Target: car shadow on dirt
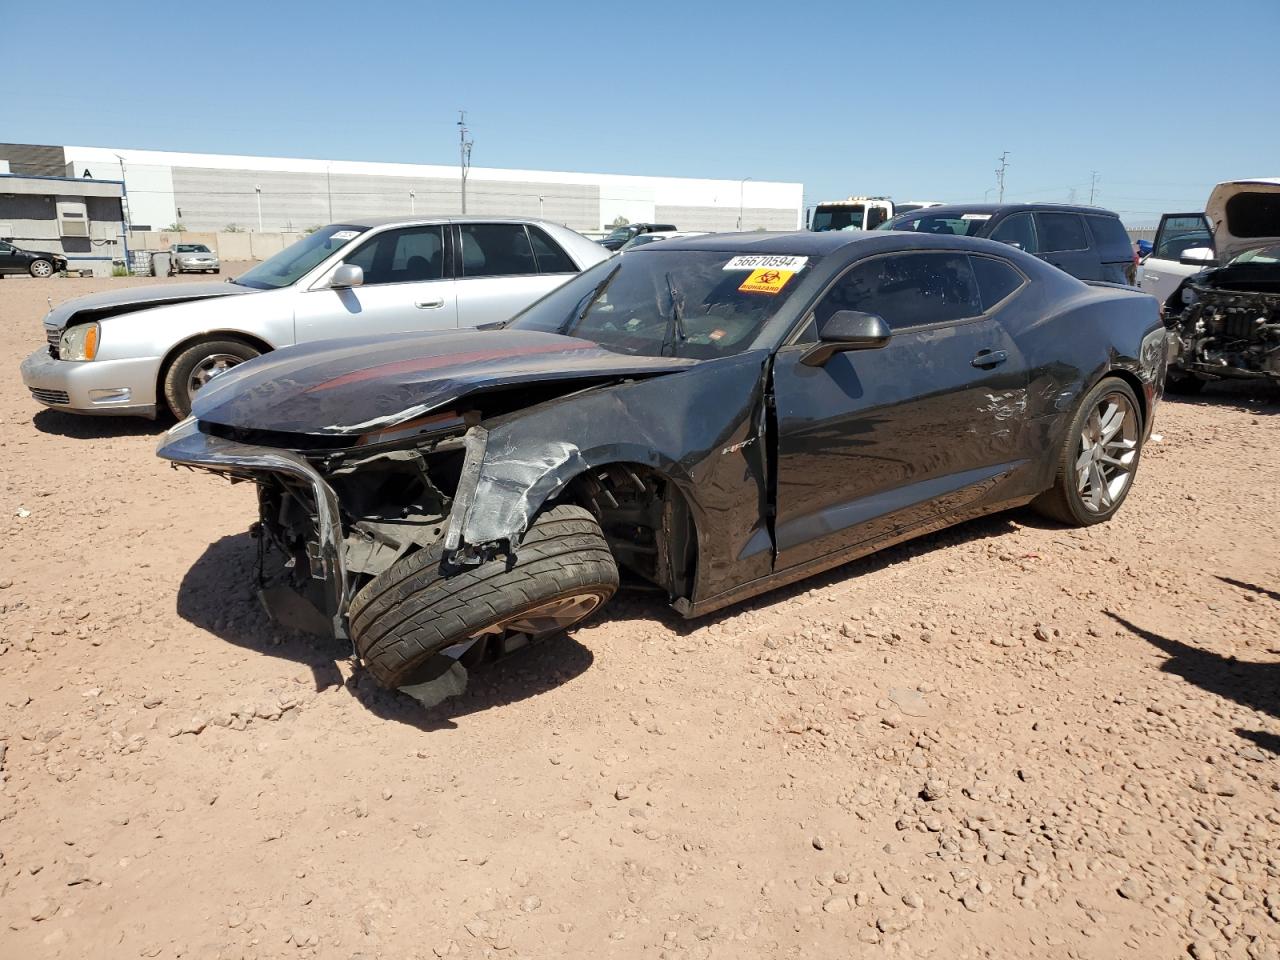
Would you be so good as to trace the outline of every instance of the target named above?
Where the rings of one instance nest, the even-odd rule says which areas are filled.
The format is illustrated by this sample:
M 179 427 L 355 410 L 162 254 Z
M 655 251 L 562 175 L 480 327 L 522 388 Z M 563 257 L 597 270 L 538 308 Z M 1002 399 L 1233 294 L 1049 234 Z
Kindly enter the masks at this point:
M 163 432 L 172 424 L 171 418 L 152 420 L 140 417 L 103 417 L 71 414 L 45 408 L 33 416 L 32 423 L 41 433 L 75 439 L 104 439 L 137 436 L 153 436 Z
M 247 532 L 221 538 L 210 545 L 185 574 L 177 592 L 177 614 L 185 620 L 227 642 L 254 652 L 307 666 L 312 672 L 317 693 L 339 685 L 376 716 L 427 730 L 452 729 L 456 718 L 513 703 L 544 693 L 584 673 L 594 660 L 590 651 L 570 636 L 560 635 L 518 651 L 503 659 L 477 666 L 470 673 L 467 691 L 428 710 L 409 696 L 381 688 L 365 670 L 358 668 L 345 680 L 338 662 L 351 659 L 351 645 L 283 629 L 269 619 L 253 592 L 257 545 Z
M 1143 628 L 1116 613 L 1107 611 L 1107 615 L 1135 635 L 1142 638 L 1167 654 L 1169 658 L 1161 667 L 1162 672 L 1174 674 L 1204 690 L 1275 718 L 1280 718 L 1280 662 L 1273 663 L 1242 661 L 1212 653 Z M 1268 732 L 1236 729 L 1237 734 L 1280 756 L 1280 736 Z
M 890 547 L 786 586 L 782 586 L 701 617 L 686 619 L 674 611 L 661 593 L 637 593 L 615 598 L 601 615 L 600 622 L 624 620 L 650 620 L 658 622 L 681 637 L 756 610 L 762 610 L 798 597 L 810 591 L 823 589 L 912 560 L 940 549 L 1005 536 L 1024 526 L 1047 529 L 1065 529 L 1063 525 L 1043 517 L 1026 507 L 973 520 Z
M 1166 391 L 1165 400 L 1172 403 L 1235 409 L 1258 415 L 1280 415 L 1280 386 L 1266 381 L 1246 380 L 1227 380 L 1207 383 L 1200 393 L 1188 394 Z M 1160 429 L 1159 414 L 1157 410 L 1155 429 L 1157 433 Z

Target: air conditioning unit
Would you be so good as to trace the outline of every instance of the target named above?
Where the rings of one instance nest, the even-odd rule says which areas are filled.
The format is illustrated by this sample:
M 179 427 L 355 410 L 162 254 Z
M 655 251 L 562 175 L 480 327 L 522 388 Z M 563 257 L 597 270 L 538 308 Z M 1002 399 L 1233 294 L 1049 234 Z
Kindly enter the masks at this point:
M 89 238 L 89 221 L 87 213 L 87 205 L 81 201 L 57 201 L 56 208 L 60 236 L 64 237 L 83 238 Z

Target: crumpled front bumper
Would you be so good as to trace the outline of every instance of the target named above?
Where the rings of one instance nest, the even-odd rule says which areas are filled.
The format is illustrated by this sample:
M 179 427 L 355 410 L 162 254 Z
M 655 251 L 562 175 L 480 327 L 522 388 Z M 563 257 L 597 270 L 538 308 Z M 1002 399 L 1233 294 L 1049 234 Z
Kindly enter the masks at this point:
M 312 553 L 313 575 L 325 581 L 330 604 L 327 612 L 331 618 L 335 639 L 348 639 L 346 616 L 348 601 L 343 539 L 337 496 L 319 472 L 303 457 L 290 451 L 242 443 L 209 435 L 201 431 L 194 418 L 189 418 L 172 428 L 165 434 L 157 448 L 156 455 L 177 465 L 206 470 L 244 479 L 251 479 L 264 473 L 282 474 L 305 482 L 312 488 L 317 512 L 315 518 L 319 538 Z

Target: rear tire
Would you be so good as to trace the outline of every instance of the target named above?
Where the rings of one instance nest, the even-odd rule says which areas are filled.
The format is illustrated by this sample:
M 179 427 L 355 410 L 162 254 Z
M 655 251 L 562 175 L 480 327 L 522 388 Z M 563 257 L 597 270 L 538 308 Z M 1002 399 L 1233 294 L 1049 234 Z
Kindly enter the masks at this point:
M 1058 457 L 1054 485 L 1033 502 L 1033 507 L 1046 516 L 1071 526 L 1084 527 L 1109 520 L 1118 510 L 1128 495 L 1140 460 L 1143 438 L 1141 408 L 1134 392 L 1127 382 L 1116 377 L 1106 377 L 1090 390 L 1081 402 L 1064 437 Z
M 444 544 L 436 543 L 398 561 L 364 587 L 353 599 L 349 612 L 352 637 L 365 666 L 378 682 L 391 689 L 417 682 L 414 674 L 440 651 L 482 634 L 507 630 L 536 640 L 566 630 L 603 606 L 618 589 L 619 579 L 616 564 L 596 519 L 582 507 L 562 504 L 545 511 L 534 520 L 512 563 L 501 557 L 473 567 L 449 568 L 442 563 Z
M 178 420 L 184 419 L 190 414 L 194 394 L 212 377 L 244 361 L 259 356 L 261 352 L 243 342 L 231 340 L 218 341 L 212 340 L 194 344 L 175 357 L 166 370 L 163 380 L 163 392 L 169 409 Z

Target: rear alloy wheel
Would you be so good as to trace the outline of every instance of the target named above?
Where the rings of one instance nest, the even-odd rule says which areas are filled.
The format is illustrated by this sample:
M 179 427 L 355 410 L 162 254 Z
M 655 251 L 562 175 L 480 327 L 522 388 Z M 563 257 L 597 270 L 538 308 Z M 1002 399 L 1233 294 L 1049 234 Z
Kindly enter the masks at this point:
M 1106 378 L 1088 392 L 1076 413 L 1063 444 L 1054 486 L 1033 504 L 1048 516 L 1074 526 L 1086 526 L 1106 521 L 1114 515 L 1128 495 L 1141 455 L 1143 427 L 1140 408 L 1135 394 L 1126 382 L 1117 378 Z
M 225 341 L 206 341 L 195 344 L 183 351 L 170 364 L 164 376 L 164 395 L 170 410 L 177 419 L 182 420 L 190 414 L 192 403 L 197 392 L 215 378 L 240 363 L 260 355 L 259 351 L 243 342 L 229 340 Z
M 41 259 L 33 261 L 28 268 L 31 276 L 38 278 L 49 278 L 55 273 L 53 264 L 49 261 Z
M 473 567 L 453 568 L 443 565 L 443 543 L 436 543 L 402 559 L 367 584 L 353 599 L 349 612 L 352 638 L 367 669 L 384 687 L 397 688 L 419 683 L 438 668 L 437 653 L 460 644 L 494 635 L 507 648 L 555 635 L 582 621 L 608 601 L 618 588 L 618 570 L 598 523 L 588 510 L 564 503 L 545 511 L 535 519 L 511 563 L 503 556 Z

